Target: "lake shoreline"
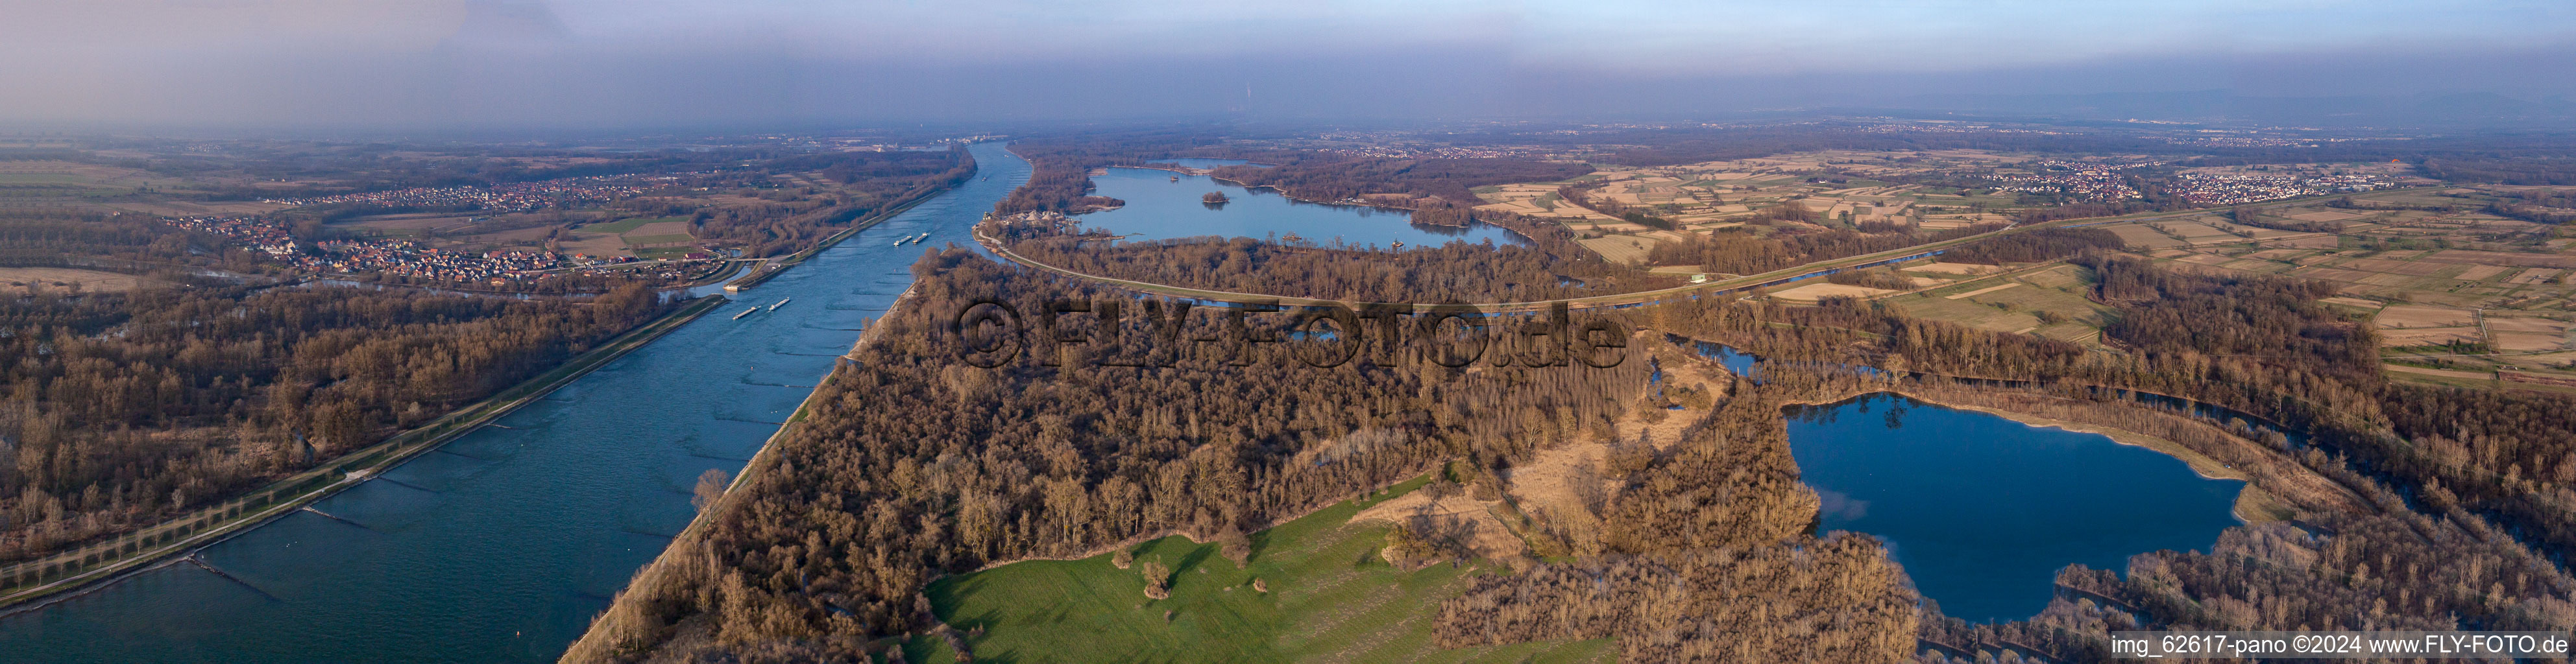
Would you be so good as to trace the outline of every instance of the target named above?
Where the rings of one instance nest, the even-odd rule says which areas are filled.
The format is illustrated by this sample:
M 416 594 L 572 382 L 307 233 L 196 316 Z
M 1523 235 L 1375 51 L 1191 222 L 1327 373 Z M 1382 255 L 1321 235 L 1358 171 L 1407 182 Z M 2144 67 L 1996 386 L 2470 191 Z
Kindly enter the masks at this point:
M 2240 521 L 2248 524 L 2284 520 L 2284 514 L 2296 511 L 2281 498 L 2264 489 L 2255 477 L 2174 440 L 2114 426 L 2060 419 L 1988 405 L 1969 403 L 1959 399 L 1897 386 L 1883 386 L 1832 398 L 1814 397 L 1783 401 L 1784 417 L 1788 407 L 1826 407 L 1881 393 L 1891 394 L 1949 409 L 1993 415 L 2037 429 L 2056 429 L 2073 433 L 2100 435 L 2119 445 L 2144 448 L 2179 460 L 2196 475 L 2205 480 L 2231 480 L 2245 483 L 2230 513 Z M 1994 396 L 2057 399 L 2075 403 L 2084 403 L 2044 394 L 2004 391 Z M 2232 434 L 2226 434 L 2235 444 L 2250 445 L 2254 443 Z M 2193 418 L 2174 416 L 2192 424 L 2208 425 Z M 2172 416 L 2168 413 L 2149 413 Z
M 2044 610 L 2053 574 L 2070 565 L 2119 571 L 2136 555 L 2162 550 L 2208 550 L 2231 528 L 2248 525 L 2247 479 L 2212 478 L 2171 450 L 2140 443 L 2135 431 L 2073 419 L 2056 407 L 2014 413 L 2010 400 L 1920 398 L 1912 389 L 1831 389 L 1825 394 L 1860 392 L 1845 399 L 1804 398 L 1782 410 L 1800 482 L 1821 498 L 1814 533 L 1849 531 L 1880 537 L 1926 599 L 1938 601 L 1944 614 L 1978 622 L 2026 620 Z M 2104 446 L 2107 429 L 2133 435 Z
M 1463 230 L 1472 229 L 1479 225 L 1490 226 L 1508 233 L 1523 244 L 1535 244 L 1534 240 L 1526 234 L 1510 226 L 1479 219 L 1461 225 L 1426 223 L 1412 218 L 1417 209 L 1362 199 L 1348 199 L 1337 201 L 1318 200 L 1301 197 L 1277 185 L 1254 185 L 1204 172 L 1210 169 L 1185 169 L 1150 166 L 1135 166 L 1119 165 L 1102 167 L 1102 171 L 1121 168 L 1168 172 L 1207 178 L 1214 182 L 1243 189 L 1247 192 L 1270 191 L 1293 203 L 1340 208 L 1359 208 L 1372 211 L 1402 212 L 1406 214 L 1405 224 L 1427 228 Z M 1125 207 L 1086 211 L 1108 211 Z

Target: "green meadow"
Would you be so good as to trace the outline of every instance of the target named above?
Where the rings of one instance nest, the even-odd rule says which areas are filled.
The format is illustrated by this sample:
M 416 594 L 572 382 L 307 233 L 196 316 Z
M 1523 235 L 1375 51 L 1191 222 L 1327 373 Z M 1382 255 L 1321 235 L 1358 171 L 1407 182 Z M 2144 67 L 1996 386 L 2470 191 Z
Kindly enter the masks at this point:
M 1557 663 L 1614 661 L 1617 652 L 1611 641 L 1543 642 L 1449 650 L 1433 644 L 1432 629 L 1441 601 L 1460 594 L 1477 576 L 1504 572 L 1488 561 L 1435 565 L 1414 571 L 1399 570 L 1378 556 L 1392 525 L 1380 521 L 1350 523 L 1349 519 L 1367 506 L 1419 487 L 1419 478 L 1359 501 L 1344 502 L 1251 536 L 1253 556 L 1243 568 L 1221 554 L 1219 544 L 1198 544 L 1176 535 L 1134 546 L 1134 563 L 1125 570 L 1112 565 L 1112 554 L 1071 561 L 1025 561 L 933 582 L 926 591 L 937 617 L 964 633 L 976 660 L 1023 664 L 1101 662 L 1429 662 Z M 924 635 L 905 643 L 908 662 L 955 662 L 944 640 Z M 1150 560 L 1172 569 L 1169 599 L 1149 600 L 1142 571 Z M 1255 578 L 1265 583 L 1267 593 L 1252 587 Z

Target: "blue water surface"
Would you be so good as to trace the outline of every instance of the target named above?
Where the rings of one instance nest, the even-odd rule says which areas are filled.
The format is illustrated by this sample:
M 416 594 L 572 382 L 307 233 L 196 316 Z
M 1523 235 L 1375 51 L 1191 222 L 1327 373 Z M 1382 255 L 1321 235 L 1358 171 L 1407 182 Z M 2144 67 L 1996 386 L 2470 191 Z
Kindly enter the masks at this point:
M 2174 457 L 2144 448 L 2119 444 L 2102 435 L 2031 426 L 1990 414 L 1949 408 L 1879 392 L 1832 405 L 1791 407 L 1787 424 L 1792 450 L 1804 479 L 1822 498 L 1820 531 L 1857 531 L 1881 537 L 1920 591 L 1950 616 L 1976 622 L 2023 619 L 2037 614 L 2052 598 L 2055 574 L 2069 563 L 2125 572 L 2130 555 L 2159 550 L 2209 550 L 2221 530 L 2239 524 L 2231 508 L 2244 482 L 2204 478 Z
M 708 468 L 736 472 L 855 342 L 863 319 L 881 316 L 911 281 L 909 266 L 927 250 L 951 243 L 971 245 L 970 225 L 1028 176 L 1028 164 L 991 143 L 971 147 L 981 169 L 976 178 L 787 270 L 723 307 L 482 429 L 313 506 L 345 521 L 300 511 L 204 550 L 202 560 L 240 580 L 236 582 L 186 562 L 162 567 L 43 608 L 0 618 L 0 662 L 552 662 L 691 518 L 689 487 Z M 734 313 L 783 300 L 787 305 L 734 320 Z M 894 246 L 894 238 L 931 233 L 922 243 Z
M 1111 167 L 1106 175 L 1092 177 L 1099 195 L 1124 200 L 1124 207 L 1076 216 L 1086 227 L 1106 229 L 1138 241 L 1200 236 L 1246 237 L 1261 239 L 1291 234 L 1325 245 L 1337 238 L 1348 244 L 1392 248 L 1397 241 L 1412 249 L 1455 241 L 1507 244 L 1524 242 L 1518 235 L 1500 227 L 1479 223 L 1464 227 L 1412 224 L 1410 211 L 1362 206 L 1308 203 L 1292 200 L 1271 189 L 1250 189 L 1206 177 L 1149 169 Z M 1212 205 L 1201 200 L 1209 192 L 1223 193 L 1230 202 Z

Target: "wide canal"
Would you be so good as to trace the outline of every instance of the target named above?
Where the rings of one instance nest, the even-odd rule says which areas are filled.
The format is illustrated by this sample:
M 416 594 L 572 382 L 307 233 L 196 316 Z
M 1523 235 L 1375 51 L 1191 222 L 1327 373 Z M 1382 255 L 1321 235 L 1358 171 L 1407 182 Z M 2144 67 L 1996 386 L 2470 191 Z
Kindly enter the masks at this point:
M 737 471 L 857 339 L 862 320 L 879 316 L 911 282 L 909 267 L 925 250 L 949 243 L 971 246 L 970 225 L 1028 176 L 1028 164 L 993 143 L 971 148 L 982 169 L 973 180 L 861 233 L 741 295 L 737 300 L 486 427 L 313 506 L 205 549 L 199 565 L 169 564 L 41 608 L 0 618 L 0 661 L 30 662 L 552 662 L 626 584 L 690 520 L 689 488 L 706 469 Z M 736 319 L 736 312 L 784 300 L 788 305 Z M 926 232 L 928 240 L 896 247 L 893 240 Z

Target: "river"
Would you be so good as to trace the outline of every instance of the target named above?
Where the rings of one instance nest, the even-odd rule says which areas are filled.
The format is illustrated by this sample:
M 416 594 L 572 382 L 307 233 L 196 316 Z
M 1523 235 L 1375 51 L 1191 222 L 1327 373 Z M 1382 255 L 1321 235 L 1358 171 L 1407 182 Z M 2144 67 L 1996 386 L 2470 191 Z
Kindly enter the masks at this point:
M 2071 563 L 2126 573 L 2128 556 L 2158 550 L 2209 550 L 2221 530 L 2238 524 L 2231 510 L 2244 482 L 2203 478 L 2177 458 L 2147 449 L 2119 444 L 2103 435 L 2025 425 L 1993 414 L 1948 408 L 1892 394 L 1874 393 L 1834 404 L 1788 408 L 1788 435 L 1802 478 L 1823 498 L 1819 530 L 1864 532 L 1881 538 L 1919 590 L 1950 616 L 1974 622 L 2027 619 L 2049 602 L 2056 571 Z
M 1398 241 L 1413 249 L 1456 241 L 1507 244 L 1523 242 L 1519 236 L 1503 228 L 1478 222 L 1466 227 L 1412 224 L 1410 211 L 1362 206 L 1319 204 L 1293 200 L 1271 189 L 1250 189 L 1207 177 L 1141 168 L 1110 168 L 1106 175 L 1093 177 L 1097 195 L 1121 199 L 1127 203 L 1121 208 L 1076 216 L 1085 226 L 1130 235 L 1133 240 L 1148 240 L 1213 235 L 1217 236 L 1265 238 L 1274 233 L 1283 236 L 1291 233 L 1318 244 L 1330 244 L 1336 237 L 1349 244 L 1390 248 Z M 1222 192 L 1231 201 L 1212 205 L 1201 201 L 1208 192 Z M 1234 160 L 1183 159 L 1187 166 L 1206 167 Z
M 928 248 L 951 242 L 971 247 L 970 225 L 1028 176 L 1029 166 L 994 143 L 970 148 L 982 168 L 975 179 L 866 231 L 739 295 L 737 300 L 482 429 L 313 506 L 267 524 L 202 550 L 202 561 L 239 581 L 187 562 L 165 565 L 48 606 L 0 618 L 0 660 L 13 662 L 551 662 L 690 518 L 689 486 L 707 468 L 736 472 L 858 338 L 861 319 L 879 316 L 910 283 L 909 267 Z M 733 320 L 734 313 L 792 297 L 784 307 Z M 920 245 L 889 246 L 895 238 L 931 232 Z

